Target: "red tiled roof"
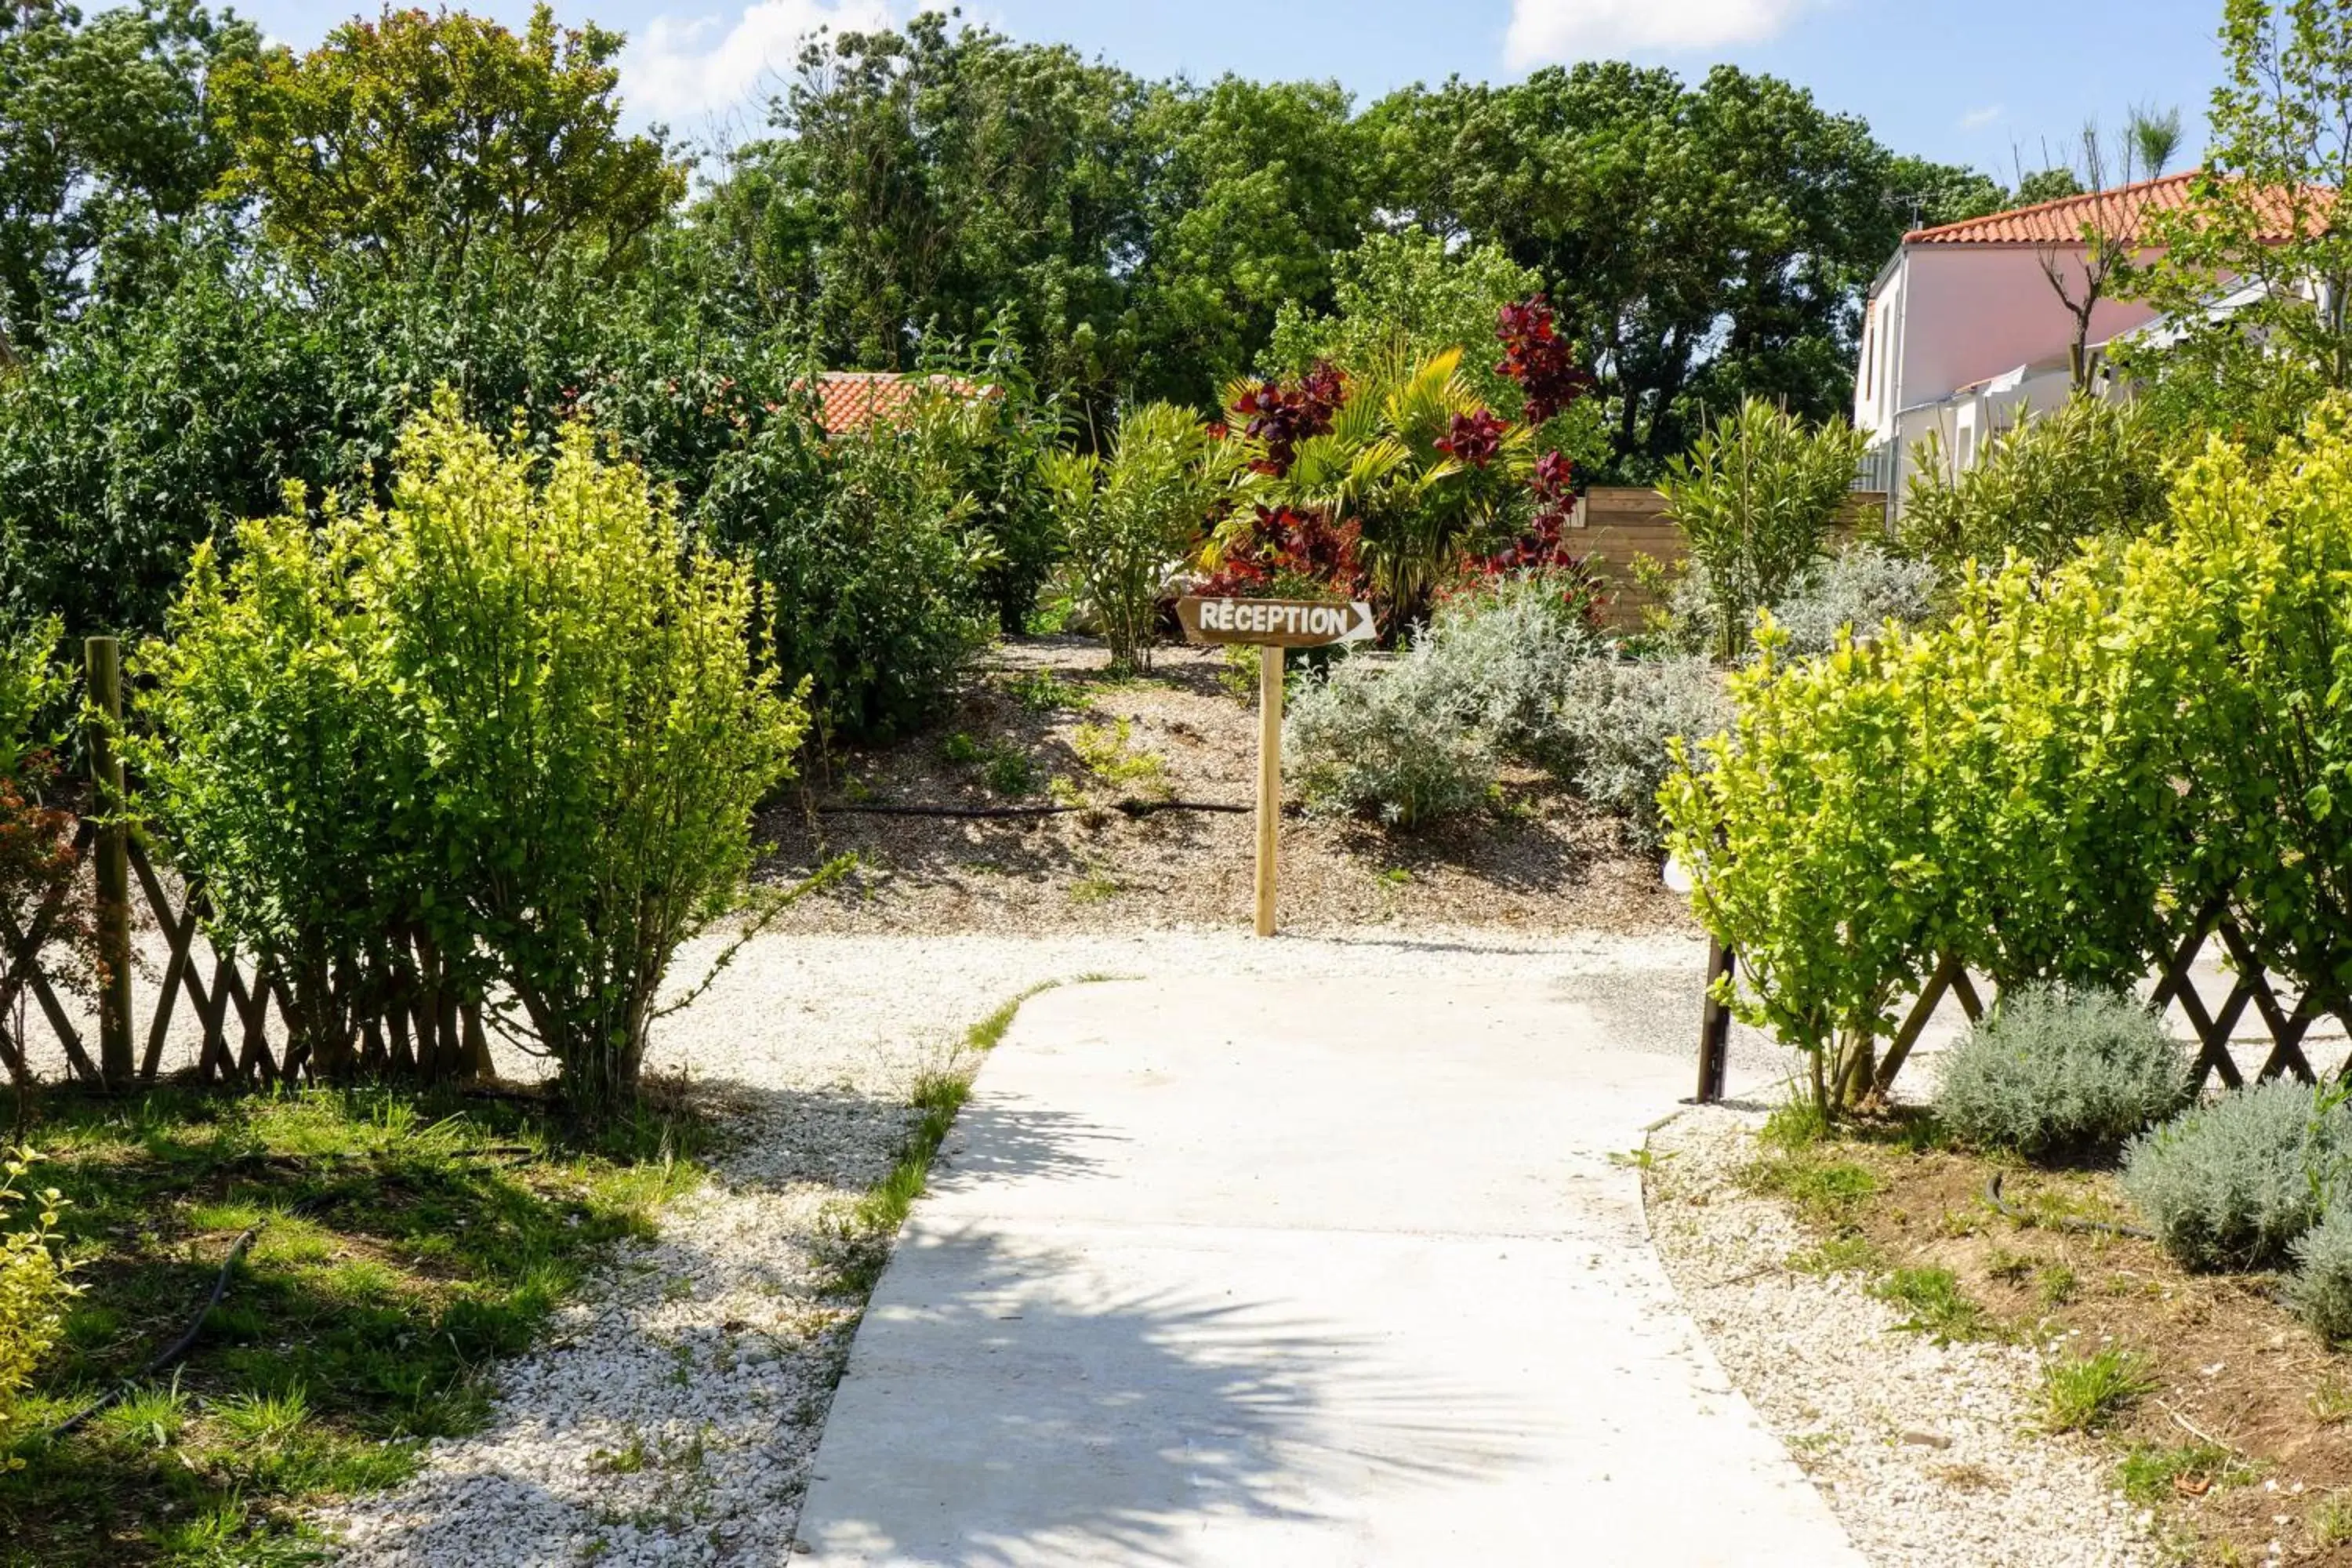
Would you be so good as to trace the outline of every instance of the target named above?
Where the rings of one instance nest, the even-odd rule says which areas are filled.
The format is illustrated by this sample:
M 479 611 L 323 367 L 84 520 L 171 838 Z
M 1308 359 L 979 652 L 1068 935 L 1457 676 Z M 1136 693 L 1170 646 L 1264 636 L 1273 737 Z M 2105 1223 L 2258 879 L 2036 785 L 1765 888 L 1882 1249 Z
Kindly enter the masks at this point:
M 887 372 L 824 372 L 816 379 L 819 424 L 828 436 L 864 427 L 879 418 L 894 418 L 903 414 L 924 389 L 933 389 L 969 398 L 993 395 L 996 389 L 950 374 L 913 375 Z
M 2137 243 L 2147 214 L 2186 207 L 2196 170 L 2097 192 L 2047 202 L 1906 234 L 1906 245 L 2062 245 L 2080 243 L 2086 225 L 2122 243 Z M 2286 238 L 2294 220 L 2283 188 L 2263 202 L 2266 217 L 2274 229 L 2261 237 L 2275 240 Z M 2313 187 L 2310 192 L 2320 213 L 2332 205 L 2333 192 Z

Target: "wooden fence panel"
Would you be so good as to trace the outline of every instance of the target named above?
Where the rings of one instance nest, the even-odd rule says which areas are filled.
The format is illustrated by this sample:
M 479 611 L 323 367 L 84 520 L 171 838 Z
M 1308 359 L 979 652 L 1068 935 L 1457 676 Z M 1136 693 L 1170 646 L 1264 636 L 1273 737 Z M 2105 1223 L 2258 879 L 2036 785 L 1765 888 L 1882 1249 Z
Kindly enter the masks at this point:
M 260 1087 L 320 1076 L 292 1025 L 295 1013 L 288 981 L 273 962 L 237 961 L 214 949 L 203 933 L 203 889 L 160 868 L 135 834 L 128 841 L 133 927 L 152 927 L 161 951 L 142 953 L 130 968 L 131 1036 L 142 1042 L 129 1084 L 148 1084 L 166 1076 L 185 1076 L 198 1082 Z M 51 898 L 26 929 L 0 907 L 0 1070 L 10 1076 L 37 1076 L 34 1048 L 45 1039 L 54 1046 L 68 1079 L 94 1087 L 122 1087 L 121 1075 L 110 1081 L 92 1054 L 83 1030 L 97 1019 L 91 1007 L 79 1021 L 52 972 L 55 952 L 48 941 L 68 900 L 94 900 L 88 863 L 97 827 L 84 819 L 72 840 L 85 873 Z M 373 1076 L 471 1077 L 488 1071 L 489 1054 L 479 1005 L 443 995 L 415 1018 L 423 1049 L 411 1052 L 411 1008 L 395 1002 L 381 1016 L 359 1020 L 362 1046 L 352 1066 Z M 189 1019 L 187 1048 L 173 1058 L 174 1022 Z M 19 1041 L 12 1032 L 21 1016 L 28 1037 Z M 38 956 L 46 948 L 53 953 L 48 966 Z
M 1571 517 L 1568 537 L 1570 546 L 1602 582 L 1611 596 L 1603 610 L 1603 623 L 1612 631 L 1628 633 L 1643 629 L 1648 610 L 1660 605 L 1658 597 L 1633 577 L 1636 558 L 1646 557 L 1666 567 L 1679 566 L 1687 556 L 1686 543 L 1679 527 L 1665 516 L 1665 500 L 1653 489 L 1609 487 L 1588 490 Z M 1883 530 L 1886 498 L 1882 491 L 1854 491 L 1839 531 L 1842 536 L 1859 537 Z
M 2288 1075 L 2309 1084 L 2319 1076 L 2304 1047 L 2314 1026 L 2326 1017 L 2340 1025 L 2352 1047 L 2352 999 L 2304 993 L 2290 1009 L 2227 907 L 2218 899 L 2199 914 L 2153 977 L 2147 1002 L 2154 1010 L 2179 1015 L 2197 1047 L 2194 1086 L 2200 1094 L 2216 1079 L 2227 1089 L 2243 1088 L 2248 1076 L 2235 1054 L 2239 1029 L 2250 1008 L 2262 1024 L 2266 1053 L 2252 1076 L 2257 1082 Z M 1887 1096 L 1915 1046 L 1948 1001 L 1957 1004 L 1970 1023 L 1982 1017 L 1986 1008 L 1966 968 L 1948 954 L 1939 960 L 1878 1059 L 1874 1087 L 1882 1099 Z M 1721 1100 L 1723 1042 L 1711 1013 L 1700 1027 L 1700 1100 Z M 2209 946 L 2220 942 L 2232 982 L 2220 1007 L 2209 1008 L 2195 983 L 2195 966 Z M 1737 953 L 1724 948 L 1710 953 L 1708 984 L 1737 972 Z M 2336 1069 L 2338 1079 L 2352 1079 L 2352 1053 Z

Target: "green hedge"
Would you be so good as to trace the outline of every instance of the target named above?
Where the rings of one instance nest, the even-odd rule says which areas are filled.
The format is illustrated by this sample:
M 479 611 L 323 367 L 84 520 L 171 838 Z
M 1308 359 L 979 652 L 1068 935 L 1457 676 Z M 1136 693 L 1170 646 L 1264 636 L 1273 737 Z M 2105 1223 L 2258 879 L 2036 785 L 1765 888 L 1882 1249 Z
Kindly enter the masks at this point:
M 2008 988 L 2036 981 L 2116 986 L 2145 973 L 2212 899 L 2223 897 L 2264 964 L 2336 1000 L 2352 989 L 2352 409 L 2337 406 L 2317 418 L 2291 458 L 2261 468 L 2218 442 L 2178 477 L 2165 527 L 2138 538 L 2095 542 L 2050 571 L 2016 557 L 1990 573 L 1969 569 L 1949 622 L 1802 662 L 1779 656 L 1768 626 L 1763 660 L 1732 678 L 1738 718 L 1662 790 L 1671 847 L 1694 873 L 1698 917 L 1740 953 L 1747 978 L 1733 1002 L 1740 1016 L 1813 1054 L 1822 1101 L 1850 1103 L 1886 1090 L 1893 1070 L 1874 1058 L 1898 1003 L 1947 954 Z

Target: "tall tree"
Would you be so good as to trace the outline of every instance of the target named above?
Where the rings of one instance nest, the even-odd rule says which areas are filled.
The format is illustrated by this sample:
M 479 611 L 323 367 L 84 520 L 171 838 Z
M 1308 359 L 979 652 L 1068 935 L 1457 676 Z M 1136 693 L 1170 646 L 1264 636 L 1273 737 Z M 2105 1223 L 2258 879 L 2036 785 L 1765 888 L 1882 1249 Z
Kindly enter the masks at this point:
M 314 262 L 358 257 L 402 272 L 461 265 L 478 243 L 500 245 L 535 262 L 575 240 L 593 246 L 608 259 L 623 258 L 684 193 L 684 170 L 671 162 L 660 136 L 620 133 L 616 66 L 623 36 L 601 27 L 559 28 L 543 0 L 520 35 L 467 13 L 393 9 L 336 27 L 321 47 L 301 57 L 281 47 L 227 66 L 217 76 L 221 119 L 236 153 L 229 188 L 260 199 L 265 229 L 273 240 Z
M 692 218 L 734 256 L 747 292 L 772 313 L 807 300 L 829 358 L 838 364 L 897 370 L 915 363 L 928 334 L 975 339 L 992 327 L 1013 332 L 1047 379 L 1083 384 L 1103 380 L 1116 358 L 1123 290 L 1116 276 L 1142 245 L 1141 159 L 1133 131 L 1147 97 L 1142 83 L 1066 47 L 1015 44 L 985 27 L 950 30 L 950 18 L 928 12 L 901 32 L 845 33 L 809 44 L 793 83 L 771 104 L 776 136 L 738 150 L 723 180 L 698 202 Z
M 1849 403 L 1860 291 L 1914 221 L 1948 220 L 1998 190 L 1977 175 L 1891 156 L 1857 120 L 1824 113 L 1805 92 L 1775 79 L 1721 67 L 1694 89 L 1669 71 L 1607 62 L 1542 70 L 1512 87 L 1452 81 L 1391 96 L 1367 116 L 1382 172 L 1383 205 L 1451 238 L 1495 242 L 1547 279 L 1554 300 L 1601 376 L 1620 475 L 1648 479 L 1706 415 L 1759 393 L 1813 416 L 1834 413 Z
M 0 5 L 0 358 L 37 346 L 49 320 L 75 307 L 107 270 L 101 250 L 144 252 L 153 225 L 184 217 L 199 208 L 226 166 L 226 152 L 214 123 L 207 84 L 222 62 L 251 57 L 259 40 L 250 25 L 215 17 L 196 0 L 169 0 L 107 10 L 87 19 L 75 6 L 16 1 Z
M 1277 312 L 1286 301 L 1318 310 L 1330 302 L 1333 256 L 1356 245 L 1370 222 L 1376 199 L 1366 140 L 1345 92 L 1334 83 L 1258 83 L 1228 75 L 1203 90 L 1177 83 L 1157 92 L 1142 130 L 1153 171 L 1146 194 L 1148 238 L 1134 276 L 1138 384 L 1153 395 L 1209 402 L 1223 381 L 1244 371 L 1270 339 Z
M 2219 339 L 2259 340 L 2266 354 L 2284 354 L 2305 363 L 2330 387 L 2352 387 L 2352 228 L 2336 221 L 2337 194 L 2352 182 L 2352 10 L 2334 0 L 2227 0 L 2221 34 L 2226 73 L 2209 107 L 2211 146 L 2182 208 L 2155 216 L 2152 237 L 2166 251 L 2137 286 L 2148 298 L 2190 323 L 2181 352 L 2221 363 L 2243 357 Z M 2255 295 L 2229 322 L 2207 321 L 2202 308 L 2228 288 L 2252 285 Z

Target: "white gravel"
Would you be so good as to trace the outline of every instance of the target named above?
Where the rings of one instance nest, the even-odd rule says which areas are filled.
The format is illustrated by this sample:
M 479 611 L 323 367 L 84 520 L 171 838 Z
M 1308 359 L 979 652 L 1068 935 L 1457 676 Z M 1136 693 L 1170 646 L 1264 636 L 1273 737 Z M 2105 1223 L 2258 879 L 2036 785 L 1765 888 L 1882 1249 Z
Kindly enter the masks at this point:
M 2032 1429 L 2038 1358 L 2021 1348 L 1975 1343 L 1943 1345 L 1895 1328 L 1902 1315 L 1867 1294 L 1858 1276 L 1791 1273 L 1787 1260 L 1814 1244 L 1782 1204 L 1744 1193 L 1734 1177 L 1750 1160 L 1762 1113 L 1712 1107 L 1683 1112 L 1652 1135 L 1651 1231 L 1670 1275 L 1725 1368 L 1814 1480 L 1856 1543 L 1878 1568 L 2139 1568 L 2161 1562 L 2144 1517 L 2110 1489 L 2115 1458 L 2088 1438 L 2041 1436 Z
M 733 1124 L 709 1185 L 667 1212 L 658 1241 L 627 1250 L 589 1296 L 564 1310 L 554 1342 L 503 1369 L 491 1424 L 478 1435 L 433 1444 L 423 1472 L 408 1485 L 321 1517 L 320 1525 L 347 1542 L 344 1562 L 365 1568 L 474 1568 L 478 1565 L 781 1563 L 788 1560 L 810 1462 L 855 1321 L 856 1303 L 822 1295 L 826 1215 L 889 1170 L 910 1121 L 903 1103 L 917 1075 L 951 1057 L 967 1027 L 1009 996 L 1042 982 L 1087 976 L 1189 977 L 1208 987 L 1239 975 L 1375 976 L 1450 985 L 1576 988 L 1639 1048 L 1688 1053 L 1695 1031 L 1704 948 L 1696 940 L 1580 935 L 1551 939 L 1395 930 L 1266 942 L 1235 932 L 1159 931 L 1061 938 L 788 936 L 755 941 L 702 999 L 662 1026 L 651 1068 L 690 1072 Z M 680 978 L 697 975 L 709 946 L 680 959 Z M 519 1077 L 534 1064 L 501 1061 Z

